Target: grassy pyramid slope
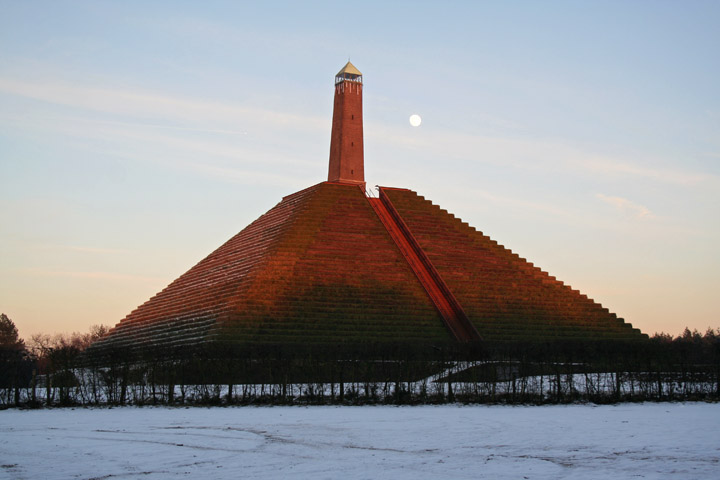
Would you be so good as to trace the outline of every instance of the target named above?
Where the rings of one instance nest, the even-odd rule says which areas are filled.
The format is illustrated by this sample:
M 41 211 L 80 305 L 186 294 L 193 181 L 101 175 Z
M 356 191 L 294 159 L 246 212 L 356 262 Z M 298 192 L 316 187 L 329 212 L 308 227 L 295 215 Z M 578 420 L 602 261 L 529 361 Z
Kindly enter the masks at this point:
M 489 341 L 520 340 L 596 340 L 600 339 L 627 340 L 645 338 L 640 332 L 597 303 L 562 283 L 462 221 L 412 191 L 404 189 L 384 188 L 384 192 L 388 196 L 419 244 L 462 306 L 484 340 Z
M 304 202 L 293 223 L 267 257 L 265 265 L 254 277 L 248 289 L 234 299 L 233 313 L 223 322 L 222 334 L 229 338 L 249 338 L 255 343 L 293 343 L 335 344 L 353 342 L 425 342 L 448 341 L 450 337 L 438 313 L 366 199 L 363 191 L 356 186 L 326 183 L 314 187 L 313 194 Z
M 358 187 L 324 182 L 286 197 L 277 205 L 122 320 L 106 338 L 94 345 L 95 350 L 105 347 L 138 349 L 191 346 L 219 340 L 253 344 L 370 342 L 449 341 L 449 336 L 436 310 Z

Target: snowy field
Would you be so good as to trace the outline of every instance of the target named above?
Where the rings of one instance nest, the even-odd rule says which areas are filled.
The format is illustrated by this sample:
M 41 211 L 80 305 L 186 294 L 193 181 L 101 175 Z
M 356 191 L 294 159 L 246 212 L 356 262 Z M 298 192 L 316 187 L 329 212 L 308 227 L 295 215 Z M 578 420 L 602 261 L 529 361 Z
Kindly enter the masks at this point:
M 187 478 L 220 479 L 275 478 L 348 479 L 478 479 L 661 479 L 720 479 L 720 404 L 692 403 L 661 403 L 606 406 L 579 405 L 526 407 L 511 406 L 313 407 L 147 408 L 16 410 L 0 411 L 0 479 L 164 479 Z

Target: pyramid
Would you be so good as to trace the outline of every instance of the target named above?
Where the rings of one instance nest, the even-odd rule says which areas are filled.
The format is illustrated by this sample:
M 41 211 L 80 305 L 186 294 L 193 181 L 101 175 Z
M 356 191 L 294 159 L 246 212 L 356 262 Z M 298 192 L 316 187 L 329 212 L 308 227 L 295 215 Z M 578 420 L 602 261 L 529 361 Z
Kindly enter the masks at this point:
M 93 349 L 99 352 L 110 348 L 139 351 L 163 348 L 186 348 L 219 343 L 241 346 L 285 345 L 322 346 L 384 344 L 433 344 L 573 340 L 638 340 L 645 335 L 585 295 L 579 293 L 411 190 L 379 186 L 377 196 L 365 191 L 362 127 L 362 75 L 350 62 L 337 74 L 328 180 L 285 197 L 282 201 L 119 322 Z

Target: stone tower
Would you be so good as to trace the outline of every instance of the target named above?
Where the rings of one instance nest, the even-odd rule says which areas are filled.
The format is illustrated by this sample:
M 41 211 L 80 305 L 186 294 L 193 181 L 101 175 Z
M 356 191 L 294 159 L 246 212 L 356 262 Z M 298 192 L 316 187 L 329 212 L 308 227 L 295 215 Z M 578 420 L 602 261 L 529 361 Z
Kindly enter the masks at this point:
M 329 166 L 328 181 L 360 185 L 364 188 L 365 184 L 364 173 L 362 98 L 363 85 L 361 72 L 349 62 L 336 74 Z

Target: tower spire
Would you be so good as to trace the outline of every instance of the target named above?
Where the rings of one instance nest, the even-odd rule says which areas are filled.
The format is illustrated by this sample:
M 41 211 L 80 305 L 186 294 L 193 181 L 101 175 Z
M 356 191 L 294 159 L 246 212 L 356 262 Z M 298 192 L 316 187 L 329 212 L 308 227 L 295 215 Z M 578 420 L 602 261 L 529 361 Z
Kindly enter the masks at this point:
M 328 181 L 355 184 L 365 186 L 364 171 L 362 100 L 362 74 L 350 61 L 335 75 L 335 91 L 329 165 Z

